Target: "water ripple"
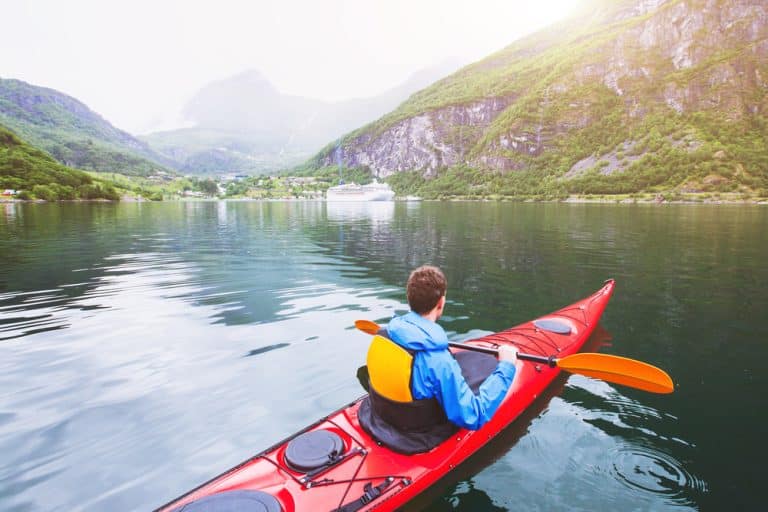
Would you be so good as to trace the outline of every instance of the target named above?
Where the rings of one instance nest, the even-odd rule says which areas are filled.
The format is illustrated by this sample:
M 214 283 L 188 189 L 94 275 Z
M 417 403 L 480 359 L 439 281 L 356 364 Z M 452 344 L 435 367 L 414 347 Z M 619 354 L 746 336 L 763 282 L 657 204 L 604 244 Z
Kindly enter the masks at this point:
M 115 297 L 124 297 L 128 294 L 156 295 L 174 289 L 186 292 L 193 283 L 193 277 L 198 270 L 194 265 L 167 254 L 156 252 L 143 253 L 125 253 L 106 256 L 97 264 L 81 271 L 93 273 L 89 280 L 62 284 L 55 288 L 5 293 L 0 294 L 0 340 L 11 340 L 45 332 L 69 328 L 78 317 L 73 311 L 89 312 L 94 310 L 116 308 L 122 303 Z
M 690 491 L 707 492 L 707 483 L 687 470 L 684 464 L 671 455 L 654 447 L 635 444 L 621 444 L 608 450 L 607 459 L 612 461 L 609 471 L 610 475 L 627 488 L 644 496 L 649 493 L 661 496 L 665 501 L 685 505 L 694 505 L 690 499 Z
M 663 413 L 652 407 L 622 394 L 611 385 L 605 382 L 580 376 L 573 376 L 568 380 L 567 388 L 571 393 L 573 404 L 585 407 L 582 415 L 585 421 L 598 427 L 610 434 L 621 434 L 633 436 L 639 433 L 646 436 L 670 440 L 657 431 L 646 426 L 669 421 L 674 421 L 678 419 L 667 413 Z

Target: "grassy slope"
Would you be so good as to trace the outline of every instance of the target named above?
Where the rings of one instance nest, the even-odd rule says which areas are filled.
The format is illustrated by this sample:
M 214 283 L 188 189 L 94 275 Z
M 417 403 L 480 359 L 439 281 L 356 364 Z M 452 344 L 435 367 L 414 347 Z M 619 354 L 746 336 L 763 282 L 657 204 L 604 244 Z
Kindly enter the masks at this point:
M 23 142 L 13 132 L 0 125 L 0 189 L 13 189 L 21 192 L 21 198 L 36 198 L 49 200 L 66 199 L 94 199 L 98 198 L 117 199 L 117 193 L 111 185 L 94 179 L 84 172 L 59 164 L 48 154 Z
M 146 175 L 167 169 L 141 155 L 139 150 L 127 146 L 138 143 L 127 134 L 116 129 L 76 100 L 56 91 L 31 85 L 17 80 L 0 80 L 0 124 L 11 129 L 26 141 L 46 151 L 59 162 L 90 170 L 138 175 Z

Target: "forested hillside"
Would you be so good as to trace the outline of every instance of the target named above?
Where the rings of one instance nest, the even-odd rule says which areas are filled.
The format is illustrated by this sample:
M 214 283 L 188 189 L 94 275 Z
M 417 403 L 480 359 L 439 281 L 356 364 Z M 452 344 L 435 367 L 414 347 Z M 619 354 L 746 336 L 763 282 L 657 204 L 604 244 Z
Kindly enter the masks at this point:
M 54 90 L 36 86 L 17 80 L 0 78 L 0 124 L 11 129 L 29 143 L 46 151 L 59 162 L 73 167 L 102 172 L 116 172 L 128 175 L 147 175 L 168 170 L 165 165 L 170 163 L 154 152 L 145 144 L 127 133 L 116 128 L 76 99 Z
M 401 193 L 416 193 L 427 197 L 496 195 L 562 197 L 572 194 L 630 194 L 643 192 L 708 193 L 734 192 L 748 196 L 768 196 L 768 4 L 763 0 L 606 0 L 590 2 L 566 21 L 523 39 L 419 92 L 390 114 L 330 144 L 304 167 L 314 170 L 337 165 L 368 169 L 373 176 L 386 179 Z
M 95 180 L 86 173 L 63 165 L 57 162 L 48 154 L 23 142 L 7 128 L 0 126 L 0 189 L 9 189 L 17 191 L 16 198 L 23 199 L 62 200 L 75 199 L 102 199 L 118 200 L 119 196 L 113 186 L 100 180 Z

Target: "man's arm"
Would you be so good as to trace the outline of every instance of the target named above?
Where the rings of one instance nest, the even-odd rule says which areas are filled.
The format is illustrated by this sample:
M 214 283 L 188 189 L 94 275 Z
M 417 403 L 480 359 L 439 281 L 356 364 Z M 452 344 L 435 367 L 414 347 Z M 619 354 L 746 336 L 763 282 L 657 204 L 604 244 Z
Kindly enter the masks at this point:
M 492 374 L 480 386 L 478 396 L 472 392 L 461 373 L 461 369 L 458 362 L 447 352 L 438 356 L 431 366 L 435 396 L 443 407 L 449 420 L 462 427 L 472 430 L 476 430 L 489 421 L 506 395 L 514 377 L 516 369 L 510 358 L 503 357 Z

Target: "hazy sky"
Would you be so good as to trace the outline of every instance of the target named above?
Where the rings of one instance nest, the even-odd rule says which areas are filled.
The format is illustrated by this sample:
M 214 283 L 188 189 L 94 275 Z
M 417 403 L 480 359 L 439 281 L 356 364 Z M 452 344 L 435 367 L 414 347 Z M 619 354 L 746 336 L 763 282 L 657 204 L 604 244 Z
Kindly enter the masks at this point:
M 9 0 L 0 8 L 0 78 L 18 78 L 36 85 L 54 88 L 77 98 L 118 127 L 135 134 L 179 125 L 178 113 L 186 101 L 205 84 L 251 69 L 257 69 L 283 93 L 332 100 L 374 95 L 399 84 L 414 72 L 455 56 L 469 63 L 503 48 L 521 36 L 549 24 L 569 13 L 580 0 L 220 0 L 210 1 L 154 0 Z

